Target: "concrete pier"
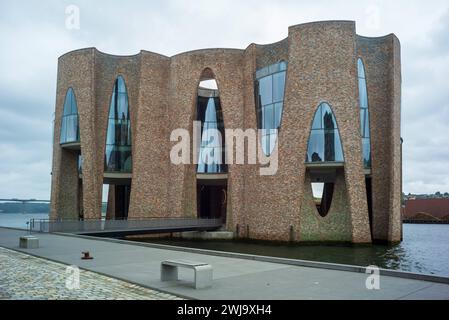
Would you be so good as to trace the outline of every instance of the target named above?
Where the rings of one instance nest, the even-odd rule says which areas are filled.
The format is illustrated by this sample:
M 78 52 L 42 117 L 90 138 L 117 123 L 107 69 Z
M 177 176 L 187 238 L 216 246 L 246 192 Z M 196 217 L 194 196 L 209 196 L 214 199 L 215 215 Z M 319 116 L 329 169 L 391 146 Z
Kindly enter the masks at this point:
M 182 239 L 195 240 L 231 240 L 235 237 L 233 232 L 222 231 L 202 232 L 192 231 L 190 232 L 183 232 L 181 233 L 181 237 Z
M 148 244 L 139 245 L 131 242 L 66 235 L 48 234 L 39 234 L 40 247 L 32 250 L 19 248 L 18 240 L 20 236 L 26 235 L 27 231 L 0 228 L 0 246 L 70 265 L 76 265 L 81 268 L 151 288 L 193 299 L 227 299 L 231 300 L 254 299 L 382 299 L 394 300 L 401 299 L 442 299 L 449 300 L 449 278 L 434 278 L 393 271 L 387 275 L 380 275 L 380 290 L 368 290 L 365 285 L 368 274 L 363 273 L 359 267 L 325 264 L 314 262 L 299 262 L 297 266 L 287 259 L 266 258 L 264 262 L 256 256 L 208 252 L 204 250 L 180 248 Z M 180 270 L 179 277 L 180 281 L 160 282 L 160 262 L 171 259 L 183 259 L 199 261 L 212 265 L 214 269 L 213 286 L 208 289 L 194 290 L 190 284 L 193 274 L 190 270 Z M 82 251 L 89 251 L 94 258 L 93 260 L 81 260 Z

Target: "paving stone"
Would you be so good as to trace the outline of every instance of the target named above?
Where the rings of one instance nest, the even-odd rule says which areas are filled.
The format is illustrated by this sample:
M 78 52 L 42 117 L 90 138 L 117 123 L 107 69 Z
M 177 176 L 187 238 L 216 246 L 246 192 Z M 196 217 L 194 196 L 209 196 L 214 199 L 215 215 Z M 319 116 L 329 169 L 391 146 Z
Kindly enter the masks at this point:
M 98 274 L 90 271 L 80 270 L 80 289 L 69 290 L 66 286 L 67 277 L 71 274 L 66 274 L 67 265 L 28 255 L 0 247 L 0 299 L 39 300 L 160 300 L 162 296 L 160 292 L 123 281 Z M 163 294 L 162 298 L 167 300 L 178 299 L 182 299 L 174 295 Z

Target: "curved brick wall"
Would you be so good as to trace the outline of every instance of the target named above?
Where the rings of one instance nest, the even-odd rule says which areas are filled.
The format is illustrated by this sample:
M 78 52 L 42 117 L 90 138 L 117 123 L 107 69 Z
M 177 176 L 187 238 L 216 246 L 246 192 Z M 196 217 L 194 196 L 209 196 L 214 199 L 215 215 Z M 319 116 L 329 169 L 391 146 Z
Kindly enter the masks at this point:
M 399 241 L 401 236 L 400 203 L 401 190 L 400 127 L 400 43 L 394 35 L 381 38 L 365 38 L 356 35 L 354 21 L 330 21 L 291 26 L 287 39 L 268 45 L 251 44 L 246 50 L 226 49 L 212 49 L 192 51 L 168 57 L 145 51 L 133 56 L 115 56 L 102 53 L 92 47 L 68 53 L 59 58 L 54 140 L 51 217 L 76 218 L 81 209 L 85 218 L 99 218 L 101 213 L 104 155 L 108 113 L 114 80 L 119 74 L 124 77 L 128 90 L 133 140 L 133 173 L 129 217 L 196 216 L 196 178 L 194 165 L 176 166 L 170 163 L 169 155 L 172 144 L 169 139 L 172 129 L 183 128 L 192 131 L 197 90 L 201 75 L 206 68 L 211 69 L 218 84 L 225 128 L 257 128 L 254 95 L 254 74 L 257 69 L 284 60 L 288 62 L 284 107 L 279 137 L 279 170 L 275 176 L 259 176 L 259 165 L 229 165 L 226 229 L 240 232 L 239 236 L 255 239 L 289 241 L 351 241 L 357 243 L 371 242 L 361 146 L 357 78 L 357 58 L 362 57 L 366 67 L 369 102 L 371 115 L 373 200 L 373 240 Z M 332 207 L 326 219 L 319 216 L 311 200 L 310 179 L 304 162 L 312 119 L 318 105 L 323 100 L 331 105 L 338 123 L 345 157 L 345 167 L 339 171 Z M 83 179 L 78 179 L 76 154 L 59 146 L 62 107 L 68 87 L 74 88 L 78 106 L 82 153 L 84 158 Z

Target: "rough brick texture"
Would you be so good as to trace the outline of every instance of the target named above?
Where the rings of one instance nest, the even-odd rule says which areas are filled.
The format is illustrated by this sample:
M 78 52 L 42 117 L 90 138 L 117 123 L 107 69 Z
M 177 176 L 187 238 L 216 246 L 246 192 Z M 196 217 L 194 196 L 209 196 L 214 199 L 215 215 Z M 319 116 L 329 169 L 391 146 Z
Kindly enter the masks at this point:
M 133 142 L 133 170 L 129 217 L 134 218 L 169 216 L 173 217 L 196 216 L 196 182 L 195 165 L 175 165 L 170 163 L 170 149 L 175 143 L 169 140 L 173 129 L 184 128 L 192 132 L 198 86 L 203 71 L 209 67 L 218 83 L 225 128 L 257 129 L 254 92 L 254 76 L 257 69 L 284 59 L 288 64 L 283 115 L 278 141 L 279 169 L 275 176 L 259 176 L 259 165 L 229 165 L 226 230 L 239 231 L 238 236 L 264 240 L 293 241 L 346 241 L 366 244 L 374 240 L 401 241 L 400 201 L 401 189 L 400 105 L 401 83 L 400 43 L 394 35 L 378 38 L 367 38 L 356 35 L 354 21 L 327 21 L 291 26 L 286 39 L 270 45 L 251 44 L 246 50 L 226 49 L 211 49 L 192 51 L 168 57 L 145 51 L 133 56 L 115 56 L 102 53 L 94 48 L 81 49 L 66 54 L 59 58 L 54 137 L 51 218 L 77 218 L 80 211 L 88 218 L 100 218 L 107 119 L 114 80 L 119 74 L 124 77 L 128 90 Z M 318 105 L 325 101 L 331 106 L 336 117 L 342 141 L 345 163 L 338 171 L 333 202 L 328 216 L 321 218 L 313 204 L 309 173 L 304 161 L 313 117 Z M 361 146 L 357 76 L 357 60 L 360 56 L 364 60 L 366 71 L 371 124 L 373 205 L 373 236 L 370 229 Z M 62 110 L 66 91 L 71 86 L 74 90 L 78 107 L 81 138 L 81 150 L 84 160 L 82 179 L 78 176 L 75 152 L 62 148 L 59 143 Z

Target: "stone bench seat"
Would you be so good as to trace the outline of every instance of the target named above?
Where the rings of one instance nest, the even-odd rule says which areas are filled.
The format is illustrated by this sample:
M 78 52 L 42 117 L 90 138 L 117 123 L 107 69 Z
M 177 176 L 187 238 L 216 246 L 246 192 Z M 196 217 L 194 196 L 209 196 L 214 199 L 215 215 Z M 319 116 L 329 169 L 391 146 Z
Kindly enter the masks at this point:
M 26 235 L 28 236 L 22 236 L 20 237 L 19 246 L 20 248 L 31 249 L 35 249 L 39 248 L 39 240 L 37 237 L 30 235 Z
M 194 270 L 194 288 L 197 289 L 207 288 L 212 286 L 213 271 L 212 266 L 206 263 L 192 261 L 186 260 L 168 260 L 161 262 L 161 281 L 178 281 L 178 267 L 182 267 L 192 269 Z

